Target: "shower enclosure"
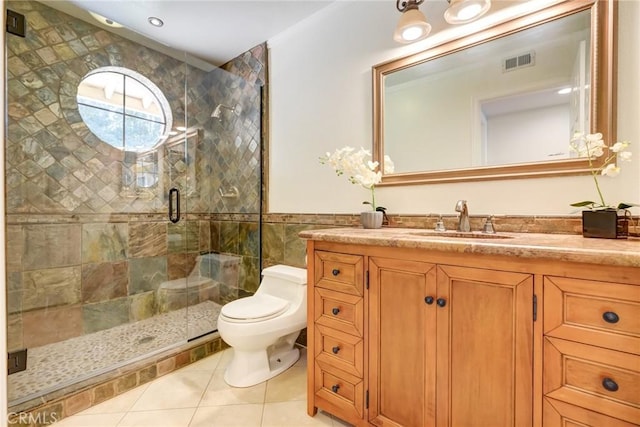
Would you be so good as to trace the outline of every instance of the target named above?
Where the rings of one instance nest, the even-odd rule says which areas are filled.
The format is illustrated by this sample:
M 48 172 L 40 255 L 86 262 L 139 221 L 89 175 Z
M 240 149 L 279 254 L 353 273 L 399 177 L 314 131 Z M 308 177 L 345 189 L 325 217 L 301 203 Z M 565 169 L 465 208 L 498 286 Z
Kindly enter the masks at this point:
M 87 13 L 74 17 L 37 1 L 9 1 L 6 8 L 27 17 L 26 37 L 6 35 L 7 103 L 6 159 L 8 342 L 9 352 L 27 349 L 27 369 L 8 376 L 8 407 L 36 402 L 43 396 L 215 331 L 220 306 L 256 289 L 260 279 L 261 135 L 261 87 L 221 69 L 205 66 L 185 53 L 160 53 L 151 41 L 135 42 L 92 22 Z

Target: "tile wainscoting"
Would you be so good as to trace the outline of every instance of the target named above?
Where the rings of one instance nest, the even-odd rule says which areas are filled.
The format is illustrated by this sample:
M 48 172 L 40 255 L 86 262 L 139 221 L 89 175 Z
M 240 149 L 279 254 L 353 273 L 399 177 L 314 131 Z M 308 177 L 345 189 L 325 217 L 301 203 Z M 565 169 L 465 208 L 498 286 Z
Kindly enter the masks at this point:
M 262 249 L 263 267 L 280 263 L 300 267 L 305 267 L 306 241 L 298 237 L 299 232 L 305 230 L 338 227 L 360 227 L 360 214 L 300 214 L 270 213 L 262 216 Z M 509 232 L 567 234 L 581 234 L 581 218 L 577 216 L 517 216 L 495 215 L 493 221 L 496 231 Z M 389 214 L 389 224 L 383 227 L 429 229 L 433 229 L 440 215 L 433 214 L 423 215 L 399 215 Z M 487 216 L 470 216 L 470 222 L 473 230 L 481 230 Z M 457 215 L 442 215 L 446 229 L 456 229 Z

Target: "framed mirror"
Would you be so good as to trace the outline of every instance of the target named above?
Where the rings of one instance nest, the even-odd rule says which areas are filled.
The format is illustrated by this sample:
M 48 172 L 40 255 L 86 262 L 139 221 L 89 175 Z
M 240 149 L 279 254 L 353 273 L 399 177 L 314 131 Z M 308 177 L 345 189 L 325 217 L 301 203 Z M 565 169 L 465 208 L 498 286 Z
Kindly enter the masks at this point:
M 374 122 L 373 158 L 382 164 L 387 154 L 395 164 L 394 174 L 383 174 L 381 185 L 396 185 L 580 174 L 588 172 L 588 161 L 569 151 L 569 143 L 575 132 L 589 133 L 601 132 L 607 144 L 615 143 L 615 24 L 617 8 L 615 0 L 573 0 L 560 3 L 409 56 L 373 66 Z

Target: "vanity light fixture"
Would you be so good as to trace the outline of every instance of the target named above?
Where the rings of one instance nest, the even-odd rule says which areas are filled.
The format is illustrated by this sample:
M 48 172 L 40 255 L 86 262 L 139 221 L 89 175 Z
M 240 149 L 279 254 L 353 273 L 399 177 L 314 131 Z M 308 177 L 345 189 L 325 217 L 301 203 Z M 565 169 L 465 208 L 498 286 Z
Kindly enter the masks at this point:
M 424 14 L 419 10 L 419 6 L 425 0 L 396 0 L 396 7 L 402 14 L 393 36 L 394 40 L 401 43 L 409 43 L 421 40 L 427 37 L 431 30 L 431 26 L 428 22 Z
M 165 24 L 164 23 L 160 18 L 154 17 L 153 16 L 148 18 L 148 22 L 152 25 L 156 27 L 161 27 Z
M 428 22 L 424 14 L 419 10 L 419 6 L 425 0 L 396 0 L 396 7 L 402 14 L 393 36 L 394 40 L 401 43 L 409 43 L 421 40 L 427 37 L 431 30 L 431 26 Z M 472 22 L 485 14 L 491 8 L 491 0 L 447 0 L 449 5 L 444 14 L 445 20 L 450 24 L 462 24 Z
M 477 19 L 486 13 L 491 8 L 491 0 L 446 0 L 449 2 L 449 6 L 443 15 L 446 21 L 451 24 L 461 24 L 468 23 Z

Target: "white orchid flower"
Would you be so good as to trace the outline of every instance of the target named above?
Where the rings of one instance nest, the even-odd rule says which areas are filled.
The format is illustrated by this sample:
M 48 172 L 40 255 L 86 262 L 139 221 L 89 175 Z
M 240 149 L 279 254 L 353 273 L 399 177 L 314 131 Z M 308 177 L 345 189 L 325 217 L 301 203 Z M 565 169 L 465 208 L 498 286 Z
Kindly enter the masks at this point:
M 327 152 L 325 156 L 319 158 L 320 163 L 329 165 L 333 168 L 337 175 L 345 175 L 350 183 L 357 184 L 371 191 L 371 202 L 364 202 L 371 205 L 374 210 L 376 210 L 374 189 L 376 184 L 380 183 L 382 179 L 382 174 L 379 162 L 371 160 L 371 151 L 361 148 L 357 151 L 352 147 L 347 146 L 340 149 L 336 149 L 333 153 Z M 389 157 L 385 155 L 385 172 L 389 173 L 393 173 L 393 163 Z
M 611 148 L 612 151 L 616 153 L 618 153 L 626 149 L 631 144 L 627 141 L 619 141 L 621 142 L 616 142 Z
M 601 174 L 604 176 L 614 177 L 618 175 L 620 172 L 620 168 L 615 165 L 617 164 L 611 163 L 604 168 L 602 170 Z
M 631 161 L 632 153 L 628 151 L 618 152 L 618 159 L 620 159 L 622 161 Z
M 614 206 L 608 205 L 605 200 L 598 182 L 598 176 L 602 176 L 615 177 L 619 175 L 621 168 L 616 164 L 616 160 L 621 161 L 631 161 L 632 153 L 626 150 L 631 144 L 627 141 L 619 141 L 609 147 L 605 143 L 602 138 L 604 136 L 600 133 L 589 134 L 585 135 L 577 131 L 573 136 L 570 142 L 571 151 L 576 152 L 581 157 L 586 157 L 589 164 L 590 172 L 598 194 L 599 202 L 585 201 L 572 203 L 571 206 L 583 208 L 586 207 L 590 209 L 626 209 L 636 205 L 628 203 L 620 203 Z M 598 161 L 593 161 L 597 157 L 603 157 Z M 609 151 L 605 156 L 605 150 Z

